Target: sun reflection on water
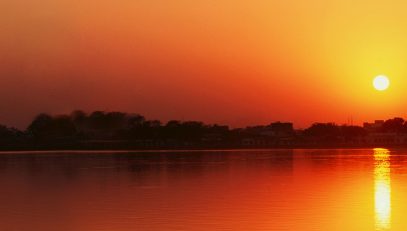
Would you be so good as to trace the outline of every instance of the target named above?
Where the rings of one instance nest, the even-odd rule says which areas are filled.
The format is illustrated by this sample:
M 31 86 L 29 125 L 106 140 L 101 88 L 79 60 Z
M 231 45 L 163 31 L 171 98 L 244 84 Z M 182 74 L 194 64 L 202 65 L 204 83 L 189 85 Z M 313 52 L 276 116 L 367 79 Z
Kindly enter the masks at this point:
M 389 150 L 385 149 L 374 149 L 374 157 L 375 163 L 374 167 L 375 197 L 375 224 L 376 230 L 386 230 L 390 229 L 391 225 L 391 196 L 390 173 L 390 154 Z

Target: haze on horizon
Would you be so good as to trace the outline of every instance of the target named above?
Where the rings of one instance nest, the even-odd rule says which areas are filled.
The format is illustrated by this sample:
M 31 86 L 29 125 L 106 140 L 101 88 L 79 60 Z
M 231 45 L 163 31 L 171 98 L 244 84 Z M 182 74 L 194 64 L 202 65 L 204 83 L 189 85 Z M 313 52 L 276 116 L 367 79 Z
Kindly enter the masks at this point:
M 198 0 L 194 1 L 182 0 L 170 1 L 158 0 L 118 1 L 97 0 L 37 0 L 1 0 L 0 8 L 0 123 L 24 128 L 38 112 L 67 113 L 75 109 L 88 111 L 101 110 L 135 112 L 152 119 L 166 120 L 171 119 L 192 120 L 241 126 L 252 124 L 263 124 L 278 120 L 294 122 L 297 127 L 304 127 L 315 121 L 345 123 L 351 115 L 357 124 L 365 121 L 406 115 L 407 65 L 407 26 L 406 1 L 398 0 L 387 2 L 376 0 L 288 1 Z M 390 88 L 384 92 L 378 92 L 372 86 L 372 79 L 379 74 L 386 74 L 391 80 Z

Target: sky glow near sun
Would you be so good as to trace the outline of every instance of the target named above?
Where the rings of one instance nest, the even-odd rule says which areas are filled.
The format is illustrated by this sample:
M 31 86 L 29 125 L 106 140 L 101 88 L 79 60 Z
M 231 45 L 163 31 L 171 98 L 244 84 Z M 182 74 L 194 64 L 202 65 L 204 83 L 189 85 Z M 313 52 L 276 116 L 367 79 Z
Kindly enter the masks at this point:
M 54 1 L 2 0 L 0 7 L 0 108 L 8 108 L 0 113 L 0 123 L 23 128 L 38 112 L 67 113 L 75 109 L 92 110 L 114 110 L 140 113 L 149 118 L 162 120 L 175 119 L 195 120 L 239 126 L 270 123 L 277 120 L 294 122 L 296 127 L 305 127 L 316 121 L 344 123 L 351 115 L 355 123 L 406 115 L 407 69 L 407 30 L 407 2 L 403 0 L 388 2 L 376 0 L 353 1 L 349 0 L 270 1 L 222 0 L 215 1 L 199 0 L 194 1 L 180 0 L 175 1 L 157 0 L 124 1 L 90 0 L 76 1 L 64 0 Z M 385 72 L 391 79 L 391 86 L 384 94 L 372 87 L 372 77 Z

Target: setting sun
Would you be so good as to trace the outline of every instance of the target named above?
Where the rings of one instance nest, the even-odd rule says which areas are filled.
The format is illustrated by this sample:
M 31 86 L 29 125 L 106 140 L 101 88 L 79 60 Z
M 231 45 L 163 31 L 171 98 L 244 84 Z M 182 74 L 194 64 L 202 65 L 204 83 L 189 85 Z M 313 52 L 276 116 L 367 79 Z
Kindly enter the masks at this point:
M 376 90 L 382 91 L 386 90 L 389 86 L 390 83 L 388 77 L 383 75 L 378 75 L 380 76 L 375 77 L 373 81 L 373 85 Z

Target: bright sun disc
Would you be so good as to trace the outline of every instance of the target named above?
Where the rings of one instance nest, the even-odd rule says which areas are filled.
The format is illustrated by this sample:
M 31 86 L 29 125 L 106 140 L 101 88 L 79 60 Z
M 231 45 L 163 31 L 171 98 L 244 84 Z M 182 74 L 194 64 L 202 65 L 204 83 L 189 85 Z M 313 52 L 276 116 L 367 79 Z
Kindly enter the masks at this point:
M 373 85 L 375 89 L 381 91 L 386 90 L 389 86 L 390 83 L 388 77 L 383 75 L 378 75 L 380 76 L 375 77 L 373 81 Z

